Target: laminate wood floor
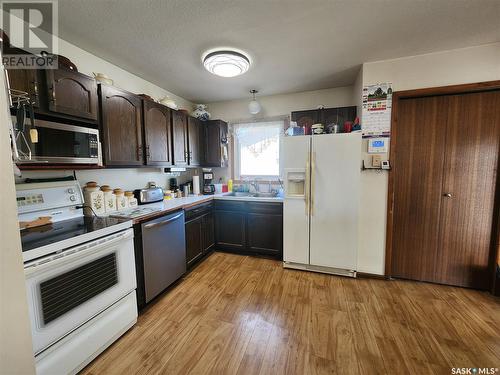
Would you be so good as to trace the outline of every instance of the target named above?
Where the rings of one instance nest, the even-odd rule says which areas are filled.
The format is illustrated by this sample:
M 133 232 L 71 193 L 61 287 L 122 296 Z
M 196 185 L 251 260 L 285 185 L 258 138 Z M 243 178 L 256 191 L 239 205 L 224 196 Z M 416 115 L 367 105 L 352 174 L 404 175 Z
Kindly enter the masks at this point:
M 451 367 L 500 367 L 500 299 L 480 291 L 408 281 L 391 281 L 371 279 L 353 279 L 285 269 L 276 261 L 215 252 L 142 314 L 134 327 L 83 370 L 83 374 L 375 374 L 451 374 Z

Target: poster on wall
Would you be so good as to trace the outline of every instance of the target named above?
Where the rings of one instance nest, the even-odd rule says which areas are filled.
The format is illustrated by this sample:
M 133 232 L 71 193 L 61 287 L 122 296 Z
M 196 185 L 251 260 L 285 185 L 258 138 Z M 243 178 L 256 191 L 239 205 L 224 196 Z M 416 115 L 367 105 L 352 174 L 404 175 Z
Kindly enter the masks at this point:
M 390 134 L 392 98 L 392 83 L 382 83 L 363 87 L 362 122 L 362 137 L 372 137 L 389 136 Z

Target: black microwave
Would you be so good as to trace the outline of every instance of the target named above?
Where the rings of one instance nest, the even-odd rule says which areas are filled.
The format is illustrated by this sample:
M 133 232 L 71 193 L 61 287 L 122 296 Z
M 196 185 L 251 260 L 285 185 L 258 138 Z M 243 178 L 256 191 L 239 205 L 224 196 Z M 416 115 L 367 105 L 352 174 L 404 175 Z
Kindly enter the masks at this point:
M 35 127 L 38 135 L 35 143 L 30 136 L 30 126 L 26 125 L 24 129 L 20 129 L 19 125 L 16 125 L 15 135 L 18 156 L 15 163 L 50 163 L 73 164 L 91 164 L 102 165 L 101 148 L 99 137 L 99 131 L 95 129 L 61 123 L 35 119 Z M 14 116 L 12 119 L 15 124 L 16 120 Z

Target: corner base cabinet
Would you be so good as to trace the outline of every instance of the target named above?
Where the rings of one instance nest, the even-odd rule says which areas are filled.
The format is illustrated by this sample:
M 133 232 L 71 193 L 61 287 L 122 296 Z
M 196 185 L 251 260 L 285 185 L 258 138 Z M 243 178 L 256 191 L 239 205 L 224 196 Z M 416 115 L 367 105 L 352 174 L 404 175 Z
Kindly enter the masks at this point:
M 269 256 L 282 260 L 283 244 L 283 208 L 281 202 L 254 202 L 215 200 L 215 222 L 216 248 L 220 250 L 245 254 L 253 254 Z

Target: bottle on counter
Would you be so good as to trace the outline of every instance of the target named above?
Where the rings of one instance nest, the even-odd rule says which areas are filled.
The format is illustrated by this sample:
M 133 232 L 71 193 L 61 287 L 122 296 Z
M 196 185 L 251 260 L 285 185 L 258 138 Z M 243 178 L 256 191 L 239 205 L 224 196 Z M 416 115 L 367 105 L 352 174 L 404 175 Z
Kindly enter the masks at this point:
M 227 184 L 228 190 L 228 192 L 232 192 L 233 190 L 233 180 L 231 179 L 229 179 Z
M 129 208 L 134 208 L 138 206 L 138 202 L 134 195 L 135 194 L 131 191 L 126 191 L 124 194 L 125 198 L 127 199 L 127 203 Z
M 116 189 L 114 189 L 113 192 L 116 198 L 117 206 L 117 210 L 124 210 L 128 208 L 128 199 L 125 197 L 124 192 L 122 189 L 118 188 Z
M 112 189 L 107 185 L 103 185 L 102 187 L 101 185 L 101 191 L 103 192 L 104 196 L 104 200 L 105 212 L 112 212 L 117 210 L 117 202 L 115 194 L 114 194 Z
M 99 185 L 95 181 L 90 181 L 85 184 L 84 190 L 84 198 L 85 204 L 84 211 L 84 215 L 89 216 L 97 215 L 105 213 L 104 194 L 100 189 Z

